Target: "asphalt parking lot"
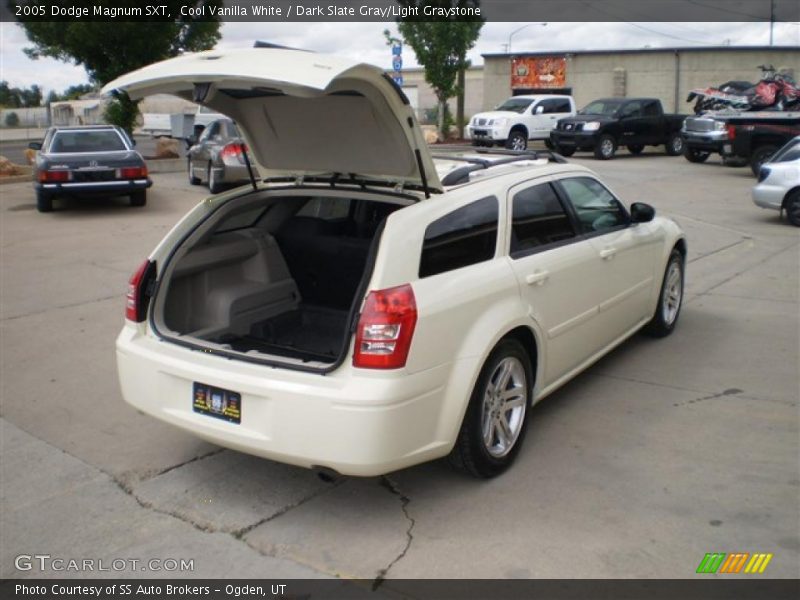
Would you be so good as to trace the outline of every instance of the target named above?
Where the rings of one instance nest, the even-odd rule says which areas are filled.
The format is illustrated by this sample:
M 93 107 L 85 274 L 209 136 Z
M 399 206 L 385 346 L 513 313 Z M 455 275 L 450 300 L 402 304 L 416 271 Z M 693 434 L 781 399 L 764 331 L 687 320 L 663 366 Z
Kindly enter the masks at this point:
M 800 563 L 799 309 L 800 231 L 750 201 L 753 179 L 748 169 L 730 169 L 712 160 L 701 166 L 654 150 L 601 163 L 579 153 L 574 160 L 595 169 L 627 203 L 645 201 L 678 220 L 688 234 L 687 298 L 677 330 L 664 340 L 635 337 L 535 408 L 524 447 L 513 469 L 493 481 L 476 481 L 451 472 L 443 463 L 430 463 L 379 478 L 321 482 L 313 473 L 215 447 L 136 412 L 122 401 L 116 380 L 114 340 L 122 324 L 127 278 L 171 226 L 204 195 L 203 188 L 188 186 L 184 173 L 156 174 L 146 208 L 130 208 L 125 200 L 75 203 L 50 214 L 37 214 L 30 183 L 0 185 L 0 373 L 2 400 L 0 479 L 0 577 L 112 576 L 442 578 L 690 578 L 707 552 L 766 552 L 774 554 L 764 577 L 797 577 Z M 16 570 L 15 556 L 37 553 L 70 559 L 192 559 L 194 571 L 59 572 L 49 569 Z

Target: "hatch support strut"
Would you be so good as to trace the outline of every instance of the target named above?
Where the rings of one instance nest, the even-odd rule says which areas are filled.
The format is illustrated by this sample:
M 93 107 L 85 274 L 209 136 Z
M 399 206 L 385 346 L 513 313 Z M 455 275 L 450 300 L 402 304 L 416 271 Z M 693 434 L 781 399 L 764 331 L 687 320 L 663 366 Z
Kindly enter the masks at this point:
M 252 186 L 255 192 L 258 189 L 249 157 L 247 152 L 246 145 L 242 142 L 242 154 L 245 162 Z

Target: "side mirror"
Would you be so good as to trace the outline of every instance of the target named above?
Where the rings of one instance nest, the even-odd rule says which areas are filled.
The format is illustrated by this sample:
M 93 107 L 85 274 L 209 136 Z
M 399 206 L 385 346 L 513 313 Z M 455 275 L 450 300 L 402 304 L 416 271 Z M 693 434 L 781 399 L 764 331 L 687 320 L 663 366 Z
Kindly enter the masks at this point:
M 632 222 L 635 223 L 643 223 L 652 221 L 655 216 L 655 210 L 651 205 L 640 202 L 636 202 L 631 205 L 630 213 Z
M 539 115 L 544 113 L 544 106 L 543 106 L 540 105 L 535 108 L 534 113 L 535 114 Z
M 33 150 L 37 150 L 37 151 L 42 149 L 42 143 L 40 142 L 31 142 L 28 144 L 28 148 Z

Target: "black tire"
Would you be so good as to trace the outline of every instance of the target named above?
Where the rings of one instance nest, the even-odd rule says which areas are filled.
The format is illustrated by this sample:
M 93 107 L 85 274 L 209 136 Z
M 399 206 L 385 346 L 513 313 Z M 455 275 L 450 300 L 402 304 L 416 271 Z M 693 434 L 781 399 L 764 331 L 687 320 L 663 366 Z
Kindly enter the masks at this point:
M 795 190 L 788 194 L 784 203 L 784 207 L 789 223 L 800 228 L 800 190 Z
M 526 432 L 533 382 L 532 367 L 528 356 L 520 341 L 508 338 L 498 343 L 484 364 L 471 395 L 463 421 L 453 449 L 449 457 L 450 464 L 458 470 L 479 478 L 489 478 L 499 475 L 511 465 L 518 454 Z M 499 389 L 509 393 L 518 389 L 519 393 L 504 401 L 515 403 L 508 409 L 497 394 Z M 513 439 L 505 439 L 508 443 L 504 446 L 499 434 L 502 427 L 499 423 L 502 418 Z M 503 368 L 506 364 L 510 367 L 505 383 L 501 383 Z M 485 443 L 484 428 L 486 424 L 485 419 L 489 419 L 488 435 L 489 441 Z
M 131 206 L 136 207 L 142 207 L 146 205 L 146 190 L 140 190 L 130 194 L 130 202 Z
M 710 152 L 694 149 L 688 146 L 684 146 L 684 156 L 689 162 L 696 163 L 702 163 L 706 161 L 710 156 Z
M 201 185 L 201 179 L 193 175 L 192 171 L 191 160 L 187 158 L 187 165 L 188 181 L 190 185 Z
M 627 146 L 628 151 L 632 154 L 637 155 L 642 153 L 645 147 L 643 144 L 632 144 Z
M 557 146 L 555 151 L 565 157 L 570 157 L 575 154 L 576 148 L 573 147 Z
M 684 279 L 684 260 L 682 255 L 677 249 L 673 249 L 666 266 L 656 309 L 653 317 L 650 322 L 645 325 L 643 332 L 652 337 L 664 337 L 672 333 L 678 320 L 683 301 Z M 678 289 L 674 288 L 677 284 Z
M 219 193 L 224 190 L 224 185 L 217 178 L 214 174 L 214 171 L 210 162 L 207 171 L 207 176 L 208 188 L 211 194 L 215 194 Z
M 36 202 L 37 210 L 42 213 L 50 212 L 53 210 L 52 197 L 51 195 L 41 190 L 36 190 Z
M 672 156 L 678 156 L 683 154 L 684 148 L 684 140 L 680 133 L 673 133 L 669 135 L 669 136 L 665 145 L 667 155 Z
M 552 141 L 548 138 L 547 137 L 544 141 L 545 147 L 550 150 L 553 151 L 555 150 L 555 147 Z
M 750 167 L 754 175 L 758 177 L 761 166 L 765 162 L 778 150 L 778 146 L 769 145 L 765 145 L 757 148 L 752 154 L 750 160 Z
M 505 148 L 513 150 L 526 150 L 528 145 L 527 137 L 524 131 L 518 129 L 511 131 L 505 144 Z
M 617 149 L 617 143 L 613 136 L 605 134 L 600 137 L 594 149 L 594 155 L 596 159 L 605 160 L 609 160 L 614 157 Z

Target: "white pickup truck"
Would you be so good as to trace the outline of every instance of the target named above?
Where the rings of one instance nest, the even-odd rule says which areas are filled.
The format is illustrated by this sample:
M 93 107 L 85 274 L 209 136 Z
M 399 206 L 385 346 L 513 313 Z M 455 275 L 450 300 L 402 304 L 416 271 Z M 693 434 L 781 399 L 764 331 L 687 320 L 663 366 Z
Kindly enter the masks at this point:
M 569 95 L 519 95 L 508 99 L 492 111 L 475 114 L 467 127 L 468 136 L 474 145 L 505 145 L 507 149 L 526 150 L 529 140 L 544 140 L 549 143 L 550 132 L 556 125 L 559 119 L 576 115 L 575 100 Z

